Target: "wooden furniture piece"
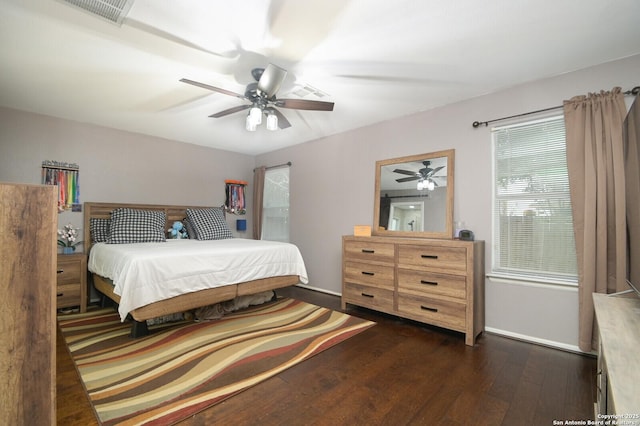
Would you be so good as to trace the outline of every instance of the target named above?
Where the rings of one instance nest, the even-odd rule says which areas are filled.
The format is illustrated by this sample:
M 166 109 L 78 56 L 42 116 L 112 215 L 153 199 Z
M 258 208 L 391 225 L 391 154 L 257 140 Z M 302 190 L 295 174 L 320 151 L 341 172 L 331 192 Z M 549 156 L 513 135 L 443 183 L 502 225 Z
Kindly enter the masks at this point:
M 57 275 L 56 304 L 58 309 L 63 308 L 79 307 L 80 312 L 86 312 L 87 304 L 87 256 L 83 253 L 75 253 L 73 254 L 58 254 L 57 259 Z
M 298 284 L 300 280 L 299 275 L 288 275 L 250 281 L 242 283 L 193 292 L 150 304 L 133 310 L 130 314 L 136 322 L 131 333 L 134 337 L 145 334 L 146 320 L 162 316 L 181 312 L 232 299 L 238 296 L 248 295 Z M 196 206 L 158 205 L 86 202 L 84 206 L 84 242 L 87 253 L 90 253 L 92 242 L 90 231 L 90 218 L 104 218 L 109 219 L 112 210 L 123 207 L 138 209 L 165 211 L 166 216 L 165 230 L 169 228 L 174 221 L 182 221 L 186 216 L 186 208 L 204 208 Z M 113 283 L 108 279 L 91 273 L 95 288 L 112 300 L 119 304 L 120 297 L 113 292 Z
M 596 419 L 603 419 L 603 415 L 613 415 L 618 424 L 640 424 L 640 369 L 638 369 L 638 353 L 640 353 L 640 299 L 634 295 L 630 297 L 620 295 L 616 296 L 601 294 L 593 294 L 594 307 L 599 331 L 599 342 L 596 410 Z
M 453 235 L 453 218 L 455 149 L 441 151 L 376 161 L 376 168 L 374 198 L 374 220 L 372 234 L 378 236 L 421 238 L 435 238 L 450 239 Z
M 464 333 L 466 345 L 474 345 L 475 339 L 484 329 L 484 242 L 411 238 L 343 236 L 343 275 L 342 308 L 346 309 L 347 304 L 352 304 Z
M 0 301 L 2 316 L 0 323 L 0 388 L 2 392 L 0 399 L 1 423 L 13 425 L 50 425 L 56 423 L 55 406 L 56 378 L 55 355 L 56 342 L 55 303 L 57 216 L 57 188 L 52 186 L 28 185 L 0 183 L 0 286 Z

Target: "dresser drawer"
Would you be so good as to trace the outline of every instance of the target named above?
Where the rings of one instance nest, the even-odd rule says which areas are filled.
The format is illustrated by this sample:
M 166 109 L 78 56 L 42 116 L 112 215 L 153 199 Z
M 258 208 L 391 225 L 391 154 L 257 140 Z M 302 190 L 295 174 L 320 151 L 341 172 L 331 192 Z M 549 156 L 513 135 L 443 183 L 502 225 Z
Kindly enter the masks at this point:
M 75 253 L 66 255 L 60 254 L 57 257 L 57 274 L 56 303 L 58 308 L 74 307 L 78 306 L 81 312 L 86 312 L 87 296 L 87 256 L 82 253 Z
M 462 247 L 452 247 L 433 245 L 400 245 L 398 248 L 398 263 L 400 267 L 407 266 L 417 266 L 421 268 L 427 268 L 436 271 L 448 272 L 466 274 L 467 259 L 466 254 L 466 248 Z
M 451 275 L 414 270 L 398 269 L 398 291 L 412 294 L 418 296 L 427 296 L 430 294 L 442 295 L 466 300 L 466 277 L 461 275 Z
M 398 293 L 398 313 L 412 319 L 463 332 L 465 331 L 466 320 L 466 305 L 463 303 L 458 303 L 453 301 L 426 297 L 419 297 L 408 294 Z
M 385 289 L 363 285 L 348 283 L 344 283 L 342 298 L 344 302 L 387 312 L 393 312 L 393 299 L 394 291 L 391 289 Z
M 465 344 L 473 346 L 478 335 L 484 331 L 484 241 L 439 240 L 414 237 L 386 237 L 382 236 L 364 237 L 347 235 L 342 237 L 343 258 L 342 269 L 342 293 L 341 308 L 346 310 L 348 304 L 360 306 L 420 322 L 465 333 Z
M 80 305 L 81 292 L 81 288 L 79 283 L 77 284 L 70 284 L 58 285 L 56 289 L 56 304 L 58 308 L 62 308 L 67 307 L 76 306 Z
M 382 265 L 359 262 L 355 262 L 345 261 L 344 278 L 345 282 L 355 283 L 393 290 L 394 286 L 394 270 L 393 266 Z
M 82 262 L 77 260 L 69 259 L 71 260 L 58 261 L 57 268 L 57 281 L 58 285 L 62 284 L 81 283 L 81 270 Z
M 395 251 L 394 244 L 386 243 L 359 240 L 355 241 L 344 241 L 344 251 L 343 255 L 345 260 L 354 261 L 373 261 L 390 263 L 394 263 L 395 259 Z

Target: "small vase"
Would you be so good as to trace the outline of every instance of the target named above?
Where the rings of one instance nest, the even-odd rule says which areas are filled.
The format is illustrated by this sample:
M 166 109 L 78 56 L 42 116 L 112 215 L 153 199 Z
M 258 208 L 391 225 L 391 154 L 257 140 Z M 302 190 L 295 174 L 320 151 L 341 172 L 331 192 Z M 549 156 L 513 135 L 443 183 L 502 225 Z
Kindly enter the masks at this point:
M 70 254 L 74 253 L 75 248 L 73 247 L 63 247 L 63 249 L 62 253 L 65 254 Z

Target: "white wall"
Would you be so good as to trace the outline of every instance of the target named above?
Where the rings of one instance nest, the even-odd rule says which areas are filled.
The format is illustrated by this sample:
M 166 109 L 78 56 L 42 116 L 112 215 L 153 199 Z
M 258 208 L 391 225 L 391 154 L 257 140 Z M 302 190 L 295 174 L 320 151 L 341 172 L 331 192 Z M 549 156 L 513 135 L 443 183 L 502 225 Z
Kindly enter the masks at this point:
M 0 181 L 39 184 L 41 177 L 41 165 L 43 160 L 53 160 L 79 164 L 80 170 L 80 202 L 122 202 L 156 204 L 173 204 L 219 206 L 225 202 L 225 179 L 252 180 L 254 160 L 252 156 L 211 149 L 113 129 L 4 108 L 0 108 Z M 64 212 L 59 215 L 59 226 L 70 222 L 82 229 L 83 218 L 82 213 Z M 228 222 L 235 233 L 235 216 L 228 215 Z
M 486 269 L 490 272 L 493 246 L 491 228 L 492 161 L 490 127 L 473 128 L 471 123 L 557 106 L 573 96 L 620 86 L 625 90 L 640 85 L 640 54 L 630 58 L 520 86 L 403 118 L 382 123 L 258 156 L 256 165 L 269 165 L 291 161 L 291 240 L 299 246 L 307 263 L 311 286 L 335 294 L 341 293 L 341 236 L 353 233 L 353 224 L 373 224 L 374 161 L 453 148 L 456 150 L 454 220 L 464 221 L 467 228 L 474 231 L 476 238 L 486 242 Z M 486 323 L 489 330 L 577 350 L 577 294 L 575 290 L 486 280 Z M 333 114 L 349 114 L 341 109 L 338 101 Z

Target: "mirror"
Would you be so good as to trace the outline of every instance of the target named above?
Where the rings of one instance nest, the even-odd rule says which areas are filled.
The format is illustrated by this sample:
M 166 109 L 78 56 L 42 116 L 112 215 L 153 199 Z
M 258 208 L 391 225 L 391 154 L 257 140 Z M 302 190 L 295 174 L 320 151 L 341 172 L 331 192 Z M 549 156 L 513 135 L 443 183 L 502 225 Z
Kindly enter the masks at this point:
M 378 161 L 376 161 L 376 169 L 374 219 L 373 234 L 377 235 L 440 238 L 450 239 L 453 235 L 454 162 L 455 149 Z

